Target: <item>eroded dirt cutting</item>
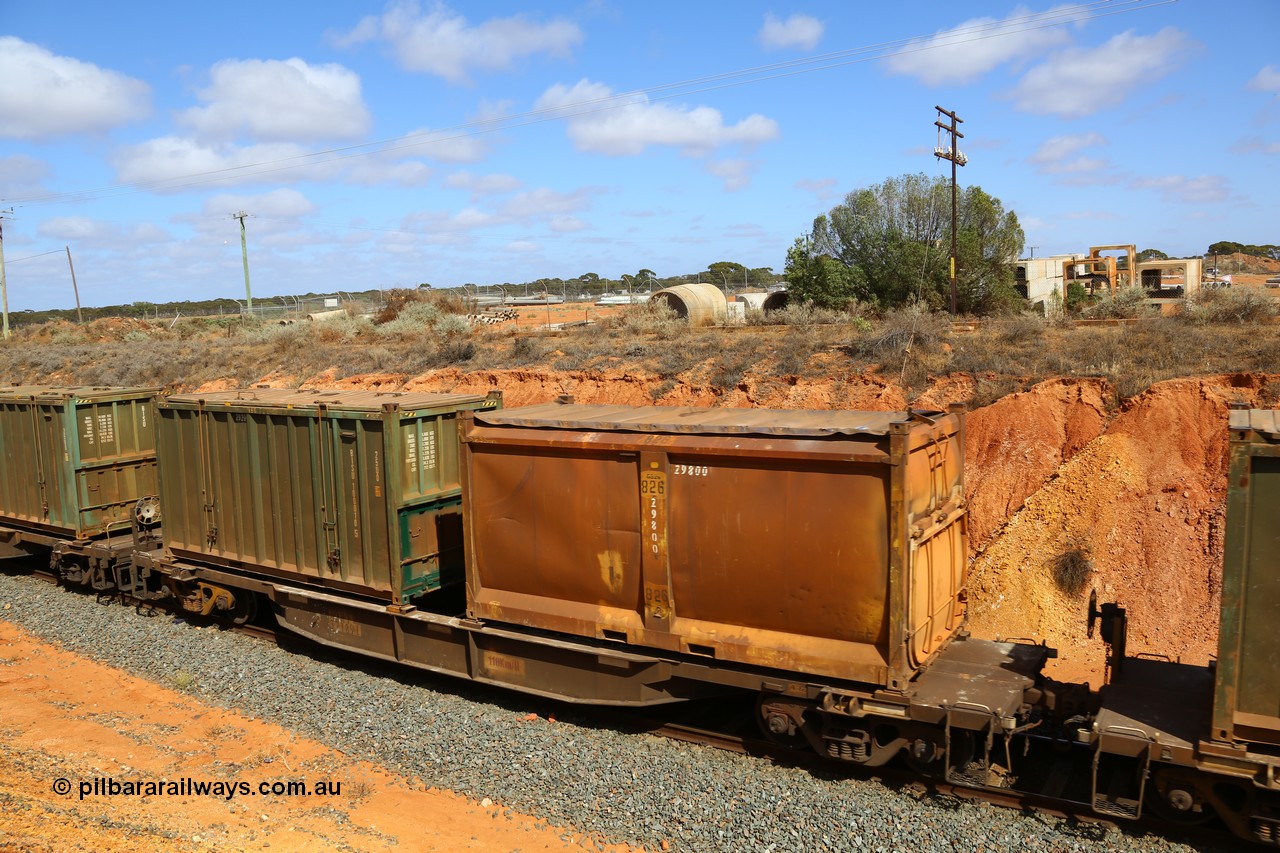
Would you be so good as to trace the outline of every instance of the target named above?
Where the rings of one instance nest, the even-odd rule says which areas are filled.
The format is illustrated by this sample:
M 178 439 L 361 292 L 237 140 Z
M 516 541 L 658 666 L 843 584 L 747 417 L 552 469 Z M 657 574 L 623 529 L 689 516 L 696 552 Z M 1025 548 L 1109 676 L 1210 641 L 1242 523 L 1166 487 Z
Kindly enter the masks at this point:
M 1203 664 L 1216 652 L 1229 402 L 1260 405 L 1260 390 L 1274 375 L 1245 374 L 1173 380 L 1158 384 L 1115 410 L 1112 389 L 1101 379 L 1053 379 L 972 412 L 968 420 L 966 471 L 971 530 L 970 621 L 976 636 L 1027 637 L 1060 648 L 1061 658 L 1050 666 L 1054 676 L 1100 682 L 1103 668 L 1102 642 L 1084 637 L 1088 591 L 1096 587 L 1101 601 L 1117 600 L 1129 609 L 1131 653 L 1146 652 Z M 623 371 L 569 372 L 535 369 L 475 371 L 439 370 L 412 377 L 395 374 L 311 377 L 306 383 L 322 387 L 482 393 L 501 388 L 506 406 L 548 402 L 567 394 L 580 403 L 893 410 L 908 406 L 906 391 L 889 380 L 857 374 L 758 381 L 749 378 L 727 392 L 689 381 L 672 383 L 654 375 Z M 912 402 L 916 407 L 939 407 L 971 397 L 974 380 L 960 375 L 941 380 Z M 1055 561 L 1072 552 L 1090 571 L 1076 592 L 1064 592 L 1054 578 Z M 268 376 L 266 384 L 297 387 L 297 377 Z
M 1257 406 L 1263 376 L 1226 376 L 1166 381 L 1133 399 L 1091 440 L 1069 453 L 1064 442 L 1063 462 L 991 538 L 972 563 L 970 621 L 976 635 L 1029 637 L 1059 648 L 1061 655 L 1049 671 L 1056 676 L 1100 683 L 1103 664 L 1102 643 L 1084 639 L 1088 589 L 1097 588 L 1100 600 L 1121 602 L 1129 613 L 1129 652 L 1156 654 L 1203 665 L 1216 651 L 1226 480 L 1228 406 L 1234 401 Z M 1092 569 L 1078 594 L 1064 592 L 1054 578 L 1055 561 L 1072 551 Z M 980 490 L 974 525 L 984 528 L 998 521 L 999 507 L 981 504 L 981 493 L 1005 491 L 989 485 Z M 990 471 L 1003 471 L 1016 484 L 1023 480 L 1015 465 L 989 460 Z M 1057 432 L 1045 432 L 1044 444 L 1051 444 Z

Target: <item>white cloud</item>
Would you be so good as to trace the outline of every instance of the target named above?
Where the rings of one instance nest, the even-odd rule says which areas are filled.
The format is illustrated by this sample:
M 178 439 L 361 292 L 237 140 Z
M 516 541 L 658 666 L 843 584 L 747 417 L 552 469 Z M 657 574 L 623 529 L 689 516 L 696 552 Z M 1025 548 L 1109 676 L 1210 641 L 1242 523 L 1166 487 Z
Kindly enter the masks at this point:
M 170 235 L 156 224 L 149 222 L 143 222 L 135 225 L 128 230 L 127 238 L 129 243 L 134 246 L 159 243 L 169 239 Z
M 426 236 L 427 242 L 435 244 L 457 244 L 465 232 L 503 223 L 494 215 L 474 208 L 468 207 L 453 213 L 442 211 L 426 211 L 413 214 L 404 219 L 401 230 L 414 234 L 413 241 L 419 241 L 418 233 Z
M 750 185 L 751 175 L 755 168 L 755 164 L 743 159 L 730 159 L 708 162 L 705 167 L 707 172 L 723 180 L 725 190 L 730 192 L 745 188 Z
M 248 211 L 254 216 L 278 219 L 295 219 L 314 212 L 317 207 L 301 193 L 292 189 L 282 188 L 263 194 L 250 195 L 234 194 L 220 194 L 207 198 L 202 205 L 203 212 L 210 215 L 229 215 L 240 210 Z
M 546 188 L 535 189 L 515 195 L 500 207 L 499 214 L 504 220 L 528 220 L 560 214 L 572 214 L 590 207 L 590 197 L 593 191 L 588 189 L 580 189 L 570 193 L 563 193 Z
M 356 73 L 338 64 L 311 65 L 297 57 L 286 60 L 229 60 L 216 63 L 210 71 L 210 84 L 196 94 L 207 106 L 191 108 L 178 115 L 177 121 L 207 139 L 230 140 L 245 132 L 256 141 L 300 141 L 359 138 L 369 130 L 370 117 L 361 96 L 361 82 Z
M 824 202 L 834 197 L 837 191 L 838 180 L 834 178 L 824 178 L 820 179 L 804 179 L 798 180 L 793 184 L 796 188 L 813 194 L 818 202 Z
M 68 216 L 66 217 L 54 217 L 40 222 L 37 227 L 37 232 L 41 237 L 58 242 L 91 244 L 100 243 L 112 233 L 112 229 L 107 223 L 82 216 Z
M 1136 178 L 1129 183 L 1132 189 L 1152 189 L 1160 192 L 1166 201 L 1196 204 L 1227 202 L 1230 195 L 1230 183 L 1227 178 L 1220 176 L 1203 176 L 1193 177 L 1181 175 L 1169 175 L 1147 178 Z
M 502 194 L 512 192 L 520 188 L 522 182 L 512 175 L 497 173 L 478 175 L 463 171 L 451 174 L 445 177 L 442 182 L 446 187 L 469 190 L 474 198 L 485 195 Z
M 56 55 L 42 47 L 12 36 L 2 36 L 0 40 L 0 138 L 37 139 L 69 134 L 104 131 L 147 116 L 150 111 L 150 88 L 143 82 L 74 58 Z
M 8 199 L 35 194 L 42 191 L 44 181 L 52 174 L 48 163 L 26 155 L 16 154 L 0 158 L 0 198 Z
M 278 143 L 247 146 L 209 145 L 181 137 L 169 136 L 152 139 L 136 145 L 120 147 L 111 157 L 120 182 L 144 185 L 159 191 L 170 188 L 153 185 L 175 182 L 174 189 L 197 182 L 215 185 L 260 180 L 252 166 L 303 158 L 308 152 L 299 145 Z M 272 172 L 270 180 L 280 180 L 291 174 L 293 170 Z
M 417 2 L 393 2 L 382 15 L 365 17 L 352 32 L 334 39 L 340 47 L 376 40 L 384 41 L 390 45 L 401 67 L 407 70 L 434 74 L 454 83 L 467 82 L 470 69 L 492 71 L 510 68 L 517 60 L 534 55 L 569 57 L 572 49 L 583 41 L 583 34 L 577 25 L 565 19 L 555 19 L 543 25 L 518 15 L 506 18 L 493 18 L 477 25 L 470 24 L 464 16 L 438 2 L 425 14 Z
M 1046 140 L 1028 160 L 1032 163 L 1044 167 L 1046 171 L 1053 171 L 1058 165 L 1085 148 L 1106 144 L 1106 139 L 1097 132 L 1090 132 L 1085 134 L 1056 136 Z
M 1167 27 L 1152 36 L 1136 36 L 1130 31 L 1115 36 L 1097 48 L 1062 51 L 1027 73 L 1011 93 L 1018 109 L 1037 114 L 1051 114 L 1070 119 L 1082 118 L 1103 109 L 1120 105 L 1133 90 L 1163 77 L 1188 56 L 1196 44 L 1180 31 Z
M 169 136 L 118 149 L 111 157 L 119 181 L 146 187 L 156 192 L 176 191 L 192 186 L 221 186 L 265 182 L 276 184 L 308 180 L 341 180 L 360 185 L 392 184 L 402 186 L 420 186 L 429 179 L 430 169 L 412 160 L 395 160 L 391 153 L 357 158 L 323 160 L 314 157 L 309 149 L 290 143 L 275 143 L 240 146 L 228 144 L 208 144 L 186 138 Z
M 551 218 L 549 227 L 552 231 L 562 233 L 571 233 L 585 230 L 589 227 L 586 222 L 576 216 L 568 215 L 556 215 Z
M 412 150 L 418 154 L 442 163 L 472 163 L 483 159 L 489 152 L 490 146 L 482 137 L 461 132 L 433 131 L 427 128 L 421 128 L 412 131 L 396 143 L 397 149 Z
M 1096 131 L 1083 134 L 1058 136 L 1046 140 L 1028 160 L 1042 174 L 1062 176 L 1062 182 L 1080 186 L 1093 185 L 1110 179 L 1113 164 L 1105 158 L 1084 156 L 1079 153 L 1085 149 L 1107 144 L 1107 140 Z
M 392 185 L 400 187 L 419 187 L 428 184 L 433 171 L 421 162 L 410 160 L 397 161 L 377 156 L 370 156 L 347 161 L 343 167 L 346 171 L 343 177 L 346 182 L 362 186 Z
M 793 14 L 784 21 L 771 13 L 766 15 L 764 23 L 758 35 L 759 41 L 766 50 L 774 50 L 794 48 L 811 50 L 817 46 L 824 34 L 824 24 L 812 16 L 801 14 Z
M 643 93 L 614 94 L 608 86 L 583 79 L 570 88 L 560 84 L 551 87 L 537 100 L 536 109 L 560 112 L 567 122 L 569 135 L 578 150 L 614 156 L 638 155 L 651 145 L 666 145 L 681 148 L 686 154 L 701 155 L 728 144 L 752 145 L 773 140 L 780 136 L 776 121 L 755 113 L 734 125 L 726 125 L 720 111 L 709 107 L 686 108 L 650 103 Z
M 513 241 L 504 247 L 505 251 L 516 254 L 526 254 L 535 253 L 539 251 L 541 247 L 536 243 L 529 241 Z
M 1021 62 L 1037 58 L 1070 42 L 1070 37 L 1065 29 L 1058 27 L 1024 29 L 1031 11 L 1019 5 L 1004 19 L 985 17 L 970 19 L 950 29 L 941 31 L 929 38 L 912 41 L 897 50 L 897 54 L 886 59 L 885 66 L 890 73 L 914 77 L 926 85 L 967 84 L 1006 62 Z M 1054 7 L 1047 13 L 1055 23 L 1065 23 L 1078 20 L 1084 13 L 1075 6 Z
M 1258 72 L 1249 82 L 1247 86 L 1250 90 L 1273 93 L 1280 93 L 1280 67 L 1272 65 L 1267 65 Z
M 1252 153 L 1259 153 L 1272 155 L 1276 154 L 1280 154 L 1280 142 L 1268 142 L 1262 138 L 1254 136 L 1240 140 L 1231 150 L 1235 153 L 1247 154 Z

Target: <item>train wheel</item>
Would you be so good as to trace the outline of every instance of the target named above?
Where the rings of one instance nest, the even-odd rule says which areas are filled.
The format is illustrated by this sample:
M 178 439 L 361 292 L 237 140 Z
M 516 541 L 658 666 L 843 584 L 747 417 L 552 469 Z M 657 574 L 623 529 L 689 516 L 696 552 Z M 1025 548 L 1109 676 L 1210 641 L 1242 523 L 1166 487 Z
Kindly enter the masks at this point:
M 1213 806 L 1199 794 L 1195 780 L 1173 770 L 1157 770 L 1152 775 L 1146 799 L 1151 809 L 1162 819 L 1185 826 L 1201 825 L 1210 821 L 1216 816 Z
M 234 607 L 228 612 L 226 617 L 231 624 L 238 627 L 253 621 L 257 614 L 257 593 L 245 590 L 237 590 Z
M 908 767 L 915 772 L 928 777 L 942 777 L 946 766 L 945 750 L 941 744 L 931 738 L 919 738 L 910 742 L 903 751 L 904 760 Z
M 797 716 L 802 718 L 804 709 L 776 695 L 762 694 L 757 698 L 756 719 L 761 731 L 768 740 L 789 747 L 796 747 L 809 743 L 801 730 L 801 723 L 796 722 Z

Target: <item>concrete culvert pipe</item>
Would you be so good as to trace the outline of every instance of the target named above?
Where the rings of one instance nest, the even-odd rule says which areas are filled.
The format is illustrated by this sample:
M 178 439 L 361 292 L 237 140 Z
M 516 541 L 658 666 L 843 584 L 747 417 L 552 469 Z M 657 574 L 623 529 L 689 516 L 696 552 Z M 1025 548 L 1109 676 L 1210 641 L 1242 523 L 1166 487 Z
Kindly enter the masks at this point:
M 786 291 L 778 291 L 768 294 L 762 305 L 762 309 L 765 313 L 785 309 L 789 303 L 789 293 Z
M 692 326 L 708 325 L 723 322 L 727 313 L 727 301 L 723 292 L 716 286 L 709 284 L 684 284 L 661 290 L 654 293 L 650 300 L 669 306 L 680 317 L 688 320 Z

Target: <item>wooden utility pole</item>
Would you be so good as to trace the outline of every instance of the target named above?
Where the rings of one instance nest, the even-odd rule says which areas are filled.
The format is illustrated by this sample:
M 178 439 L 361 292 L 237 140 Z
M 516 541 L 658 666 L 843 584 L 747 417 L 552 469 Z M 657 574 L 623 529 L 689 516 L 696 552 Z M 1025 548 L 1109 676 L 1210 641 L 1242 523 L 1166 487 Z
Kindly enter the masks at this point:
M 71 254 L 69 250 L 69 246 L 65 246 L 73 287 L 73 291 L 75 298 L 77 314 L 77 324 L 83 324 L 83 320 L 81 310 L 81 305 L 78 294 L 78 286 L 77 286 Z
M 3 255 L 3 221 L 6 217 L 2 214 L 12 213 L 12 208 L 6 211 L 0 211 L 0 304 L 2 304 L 2 318 L 3 338 L 7 340 L 10 336 L 8 304 L 7 299 L 7 285 Z
M 247 260 L 247 246 L 244 219 L 251 214 L 241 211 L 231 215 L 232 218 L 240 220 L 240 231 L 242 250 L 242 259 L 246 291 L 246 312 L 251 318 L 253 309 L 252 299 L 250 285 L 249 268 Z
M 964 136 L 958 129 L 958 124 L 963 123 L 956 113 L 937 106 L 935 108 L 939 114 L 950 118 L 950 125 L 944 124 L 938 119 L 934 123 L 939 129 L 939 143 L 934 152 L 937 158 L 951 161 L 951 185 L 952 207 L 951 230 L 950 278 L 951 312 L 953 316 L 957 314 L 957 232 L 958 218 L 957 167 L 967 164 L 967 157 L 958 150 L 958 139 Z M 941 146 L 941 132 L 950 133 L 950 144 L 946 149 Z

